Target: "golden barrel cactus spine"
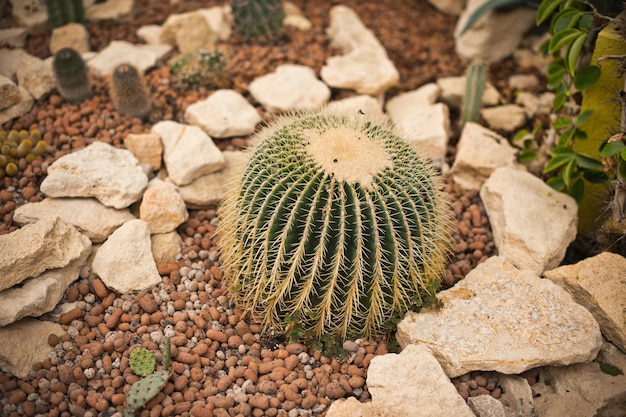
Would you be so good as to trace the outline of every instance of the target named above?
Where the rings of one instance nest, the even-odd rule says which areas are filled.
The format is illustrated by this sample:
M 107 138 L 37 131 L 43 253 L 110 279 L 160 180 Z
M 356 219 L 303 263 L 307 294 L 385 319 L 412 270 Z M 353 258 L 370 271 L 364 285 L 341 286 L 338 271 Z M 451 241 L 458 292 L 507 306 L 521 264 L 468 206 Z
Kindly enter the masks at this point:
M 282 117 L 259 134 L 250 152 L 250 159 L 233 177 L 233 183 L 220 209 L 220 241 L 226 284 L 231 290 L 235 302 L 267 327 L 285 331 L 287 322 L 297 314 L 299 328 L 312 336 L 326 334 L 343 337 L 381 335 L 389 319 L 426 300 L 432 300 L 447 262 L 450 245 L 450 211 L 438 175 L 430 163 L 416 154 L 388 125 L 360 114 L 355 115 L 323 110 Z

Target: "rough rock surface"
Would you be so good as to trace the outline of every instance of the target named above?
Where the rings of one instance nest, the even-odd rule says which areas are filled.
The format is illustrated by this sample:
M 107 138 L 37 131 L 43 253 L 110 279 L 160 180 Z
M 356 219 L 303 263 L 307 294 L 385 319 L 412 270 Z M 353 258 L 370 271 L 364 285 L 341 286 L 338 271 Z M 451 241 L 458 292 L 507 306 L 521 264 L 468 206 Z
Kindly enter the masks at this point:
M 603 335 L 610 341 L 626 353 L 626 259 L 618 254 L 604 252 L 573 265 L 562 266 L 544 273 L 544 277 L 549 279 L 569 292 L 577 302 L 590 311 L 598 322 Z
M 161 59 L 171 52 L 172 48 L 170 45 L 161 44 L 155 45 L 137 45 L 124 41 L 112 41 L 107 47 L 102 50 L 93 58 L 86 62 L 88 66 L 96 75 L 103 77 L 111 75 L 117 66 L 128 61 L 129 56 L 133 57 L 132 62 L 139 72 L 143 73 L 148 69 L 152 67 Z
M 144 133 L 140 134 L 130 134 L 125 137 L 124 142 L 125 147 L 132 152 L 134 156 L 138 159 L 139 163 L 143 165 L 149 165 L 153 170 L 158 171 L 161 167 L 162 163 L 163 147 L 160 136 L 156 133 Z
M 62 268 L 81 256 L 85 247 L 85 241 L 80 233 L 71 225 L 57 218 L 52 219 L 45 219 L 23 227 L 10 234 L 0 235 L 0 287 L 0 291 L 11 287 L 29 278 L 35 277 L 47 270 Z
M 149 227 L 147 223 L 142 220 L 137 219 L 127 222 L 115 231 L 97 251 L 92 263 L 92 269 L 101 279 L 106 286 L 122 294 L 142 290 L 147 290 L 161 282 L 161 277 L 158 272 L 152 253 Z
M 527 172 L 508 167 L 496 169 L 481 188 L 480 195 L 491 224 L 498 253 L 516 266 L 540 274 L 544 271 L 558 266 L 563 259 L 568 246 L 576 237 L 578 208 L 576 202 L 571 196 L 556 191 L 537 177 Z
M 451 171 L 456 183 L 467 189 L 479 189 L 487 178 L 499 167 L 516 165 L 516 151 L 505 138 L 486 128 L 476 123 L 467 122 L 462 130 L 457 149 L 457 153 Z
M 517 374 L 534 367 L 553 365 L 566 365 L 593 360 L 601 346 L 602 340 L 598 324 L 587 310 L 575 302 L 567 292 L 549 280 L 541 279 L 530 271 L 518 269 L 502 257 L 496 256 L 479 265 L 455 286 L 437 294 L 444 305 L 442 309 L 415 313 L 410 312 L 398 325 L 397 338 L 402 348 L 414 343 L 424 344 L 430 347 L 448 375 L 453 378 L 475 370 L 493 370 L 507 374 Z
M 490 395 L 483 394 L 483 395 L 474 396 L 468 398 L 468 405 L 477 417 L 518 417 L 517 413 L 513 410 L 505 405 L 501 402 Z
M 170 179 L 177 185 L 185 185 L 202 176 L 222 169 L 225 164 L 224 157 L 211 138 L 201 128 L 170 121 L 162 121 L 154 124 L 151 131 L 159 134 L 164 147 L 163 159 Z
M 48 169 L 48 174 L 41 184 L 41 191 L 51 197 L 94 197 L 106 206 L 121 209 L 129 206 L 140 198 L 148 182 L 148 178 L 132 153 L 125 149 L 118 149 L 103 142 L 96 142 L 82 149 L 64 156 L 55 161 Z
M 50 334 L 61 336 L 66 333 L 60 324 L 28 318 L 4 327 L 0 327 L 0 360 L 0 367 L 3 371 L 10 372 L 19 378 L 26 379 L 29 372 L 35 364 L 43 362 L 54 348 L 48 345 L 47 341 Z
M 139 218 L 148 223 L 151 233 L 165 233 L 173 231 L 181 224 L 185 222 L 189 216 L 183 199 L 177 192 L 175 185 L 156 178 L 155 177 L 148 185 L 139 208 L 140 213 Z
M 52 68 L 51 60 L 42 60 L 23 51 L 16 73 L 18 85 L 24 88 L 37 100 L 41 99 L 49 94 L 52 90 L 56 88 L 56 83 Z
M 39 202 L 26 204 L 17 208 L 14 215 L 14 221 L 23 224 L 30 224 L 42 219 L 58 217 L 67 223 L 74 225 L 80 232 L 84 234 L 95 243 L 103 242 L 115 230 L 125 222 L 135 218 L 128 209 L 116 209 L 105 206 L 93 198 L 47 198 Z
M 217 138 L 223 138 L 237 136 L 245 136 L 253 133 L 257 124 L 261 122 L 261 117 L 255 108 L 240 94 L 233 90 L 225 89 L 221 89 L 216 91 L 207 98 L 190 105 L 185 111 L 185 121 L 190 124 L 201 127 L 209 136 Z

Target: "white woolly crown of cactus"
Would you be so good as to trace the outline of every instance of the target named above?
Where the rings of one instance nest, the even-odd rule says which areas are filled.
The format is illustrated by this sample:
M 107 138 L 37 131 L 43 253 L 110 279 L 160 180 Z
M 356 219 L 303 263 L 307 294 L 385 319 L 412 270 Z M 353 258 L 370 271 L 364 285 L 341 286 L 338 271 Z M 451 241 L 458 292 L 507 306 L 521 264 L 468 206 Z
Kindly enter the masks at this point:
M 427 300 L 433 300 L 450 252 L 450 209 L 438 173 L 426 159 L 419 156 L 386 122 L 360 114 L 337 113 L 324 109 L 319 111 L 283 116 L 261 131 L 252 142 L 248 162 L 235 169 L 228 193 L 220 208 L 219 241 L 225 279 L 235 302 L 267 328 L 286 331 L 295 316 L 300 330 L 311 336 L 330 335 L 344 337 L 371 337 L 381 335 L 390 319 Z

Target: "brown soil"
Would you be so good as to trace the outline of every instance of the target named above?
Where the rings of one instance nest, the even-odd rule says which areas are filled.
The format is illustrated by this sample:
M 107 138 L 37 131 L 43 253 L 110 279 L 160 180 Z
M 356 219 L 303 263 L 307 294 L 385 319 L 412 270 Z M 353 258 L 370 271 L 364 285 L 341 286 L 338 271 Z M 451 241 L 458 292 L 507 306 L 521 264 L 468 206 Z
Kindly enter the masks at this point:
M 220 269 L 207 259 L 199 260 L 198 251 L 214 251 L 215 210 L 196 210 L 191 212 L 189 221 L 179 228 L 185 247 L 187 264 L 198 261 L 206 267 L 206 288 L 213 288 L 204 301 L 211 306 L 212 319 L 220 323 L 230 340 L 222 343 L 206 339 L 207 320 L 192 320 L 187 316 L 158 317 L 139 307 L 122 311 L 123 301 L 135 301 L 148 295 L 119 296 L 111 292 L 97 291 L 91 279 L 85 276 L 69 288 L 64 301 L 82 301 L 95 298 L 88 308 L 101 311 L 103 322 L 111 310 L 122 315 L 109 329 L 122 331 L 116 340 L 105 341 L 100 326 L 105 326 L 85 310 L 81 316 L 84 321 L 80 336 L 51 342 L 68 361 L 87 357 L 104 362 L 106 371 L 88 382 L 77 375 L 59 383 L 59 368 L 48 360 L 26 381 L 19 381 L 10 375 L 0 373 L 0 399 L 15 406 L 6 408 L 9 416 L 43 414 L 52 416 L 97 415 L 123 410 L 119 394 L 124 394 L 133 380 L 127 361 L 130 347 L 139 344 L 156 349 L 145 333 L 167 321 L 176 327 L 176 335 L 184 338 L 178 350 L 184 353 L 198 353 L 185 347 L 184 341 L 196 336 L 209 350 L 199 355 L 210 359 L 201 361 L 211 376 L 198 379 L 176 357 L 172 381 L 141 415 L 197 415 L 189 412 L 203 402 L 213 412 L 199 415 L 287 415 L 287 400 L 301 405 L 307 397 L 309 410 L 334 398 L 354 396 L 363 401 L 369 398 L 368 390 L 357 377 L 365 378 L 368 363 L 374 355 L 387 352 L 385 341 L 361 342 L 361 349 L 348 364 L 346 354 L 338 360 L 309 348 L 311 365 L 320 383 L 299 391 L 300 400 L 289 400 L 274 393 L 279 399 L 263 410 L 249 401 L 250 409 L 216 405 L 220 400 L 207 381 L 227 390 L 243 376 L 229 376 L 228 365 L 235 369 L 250 356 L 266 361 L 280 358 L 286 362 L 298 348 L 264 338 L 257 324 L 243 322 L 240 310 L 230 304 L 219 287 Z M 287 26 L 273 42 L 247 43 L 236 37 L 218 46 L 228 59 L 232 87 L 247 96 L 247 86 L 254 78 L 273 71 L 278 64 L 289 63 L 307 65 L 318 72 L 333 51 L 325 34 L 329 21 L 328 12 L 333 5 L 342 4 L 351 7 L 384 45 L 401 75 L 401 84 L 387 93 L 389 97 L 443 77 L 463 74 L 465 66 L 455 54 L 452 34 L 456 19 L 438 12 L 424 0 L 344 1 L 315 1 L 293 0 L 313 24 L 313 30 L 303 32 Z M 0 234 L 10 232 L 19 227 L 11 218 L 17 206 L 45 198 L 38 189 L 49 164 L 63 155 L 99 140 L 121 147 L 127 133 L 149 132 L 152 122 L 121 116 L 114 110 L 108 95 L 106 80 L 93 76 L 95 96 L 79 105 L 67 103 L 56 94 L 39 101 L 29 113 L 2 126 L 5 131 L 39 128 L 48 144 L 48 155 L 36 160 L 17 176 L 0 180 Z M 452 197 L 457 227 L 454 234 L 454 252 L 443 282 L 444 288 L 463 278 L 475 265 L 495 253 L 488 221 L 476 192 L 464 192 L 448 178 L 446 189 Z M 87 24 L 92 50 L 101 50 L 113 39 L 141 43 L 134 32 L 142 25 L 163 23 L 168 15 L 220 4 L 216 1 L 181 0 L 177 2 L 136 0 L 136 18 L 129 24 Z M 152 120 L 175 120 L 180 122 L 187 106 L 208 96 L 212 92 L 204 88 L 186 91 L 172 87 L 167 64 L 147 72 L 146 76 L 158 114 Z M 174 297 L 180 297 L 181 269 L 186 262 L 160 266 L 165 288 Z M 27 52 L 43 58 L 48 57 L 49 33 L 28 37 Z M 490 68 L 491 82 L 501 87 L 516 68 L 511 60 Z M 242 338 L 248 352 L 229 363 L 231 338 L 235 336 Z M 222 150 L 246 147 L 247 137 L 215 141 Z M 491 374 L 478 379 L 489 381 L 490 386 L 464 395 L 476 395 L 487 392 L 499 397 L 497 382 Z M 305 374 L 304 366 L 299 362 L 282 377 L 291 384 Z M 106 365 L 121 358 L 123 366 L 112 371 Z M 320 381 L 340 383 L 335 394 Z M 454 132 L 449 154 L 452 158 L 458 132 Z M 28 394 L 36 395 L 38 402 L 25 399 Z M 89 344 L 93 351 L 86 354 L 82 347 Z M 467 379 L 455 383 L 465 389 Z M 93 349 L 100 349 L 100 357 L 94 354 Z

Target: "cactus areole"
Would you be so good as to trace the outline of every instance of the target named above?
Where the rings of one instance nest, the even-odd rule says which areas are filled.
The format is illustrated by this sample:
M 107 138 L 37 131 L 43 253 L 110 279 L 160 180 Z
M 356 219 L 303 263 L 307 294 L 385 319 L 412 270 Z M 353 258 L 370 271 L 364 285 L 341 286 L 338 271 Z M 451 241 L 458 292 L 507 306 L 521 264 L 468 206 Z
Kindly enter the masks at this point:
M 433 298 L 446 264 L 450 245 L 450 220 L 447 200 L 442 191 L 439 177 L 429 162 L 421 157 L 384 122 L 359 113 L 335 113 L 325 109 L 320 111 L 283 116 L 259 133 L 253 142 L 247 164 L 236 169 L 229 192 L 220 208 L 220 240 L 225 278 L 235 302 L 268 328 L 284 331 L 295 316 L 300 329 L 313 336 L 326 334 L 343 337 L 372 337 L 382 334 L 389 319 Z

